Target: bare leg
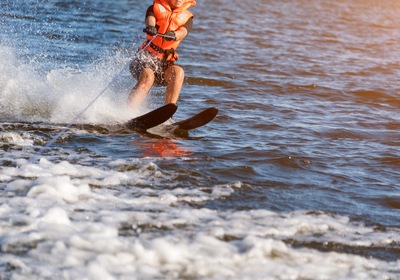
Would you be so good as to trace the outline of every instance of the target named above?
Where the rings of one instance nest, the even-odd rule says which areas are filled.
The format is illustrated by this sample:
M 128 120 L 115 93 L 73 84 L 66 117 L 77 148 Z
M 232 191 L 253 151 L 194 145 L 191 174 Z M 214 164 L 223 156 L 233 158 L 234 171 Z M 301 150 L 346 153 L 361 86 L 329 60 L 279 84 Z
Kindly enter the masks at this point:
M 165 75 L 165 79 L 167 83 L 166 94 L 165 104 L 172 103 L 176 104 L 181 90 L 184 79 L 184 73 L 183 69 L 179 66 L 175 65 L 172 65 L 166 70 Z
M 153 71 L 149 68 L 144 68 L 139 77 L 139 79 L 137 83 L 133 88 L 128 97 L 129 106 L 134 108 L 139 106 L 142 101 L 143 101 L 150 89 L 153 85 L 155 79 L 155 75 Z

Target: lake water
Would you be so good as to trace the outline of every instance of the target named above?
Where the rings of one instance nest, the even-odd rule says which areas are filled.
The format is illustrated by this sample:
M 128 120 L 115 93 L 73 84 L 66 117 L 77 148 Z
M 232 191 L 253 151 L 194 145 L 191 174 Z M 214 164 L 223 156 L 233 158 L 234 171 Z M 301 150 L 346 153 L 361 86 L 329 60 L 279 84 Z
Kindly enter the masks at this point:
M 135 82 L 126 67 L 144 38 L 142 31 L 145 11 L 152 1 L 1 0 L 0 12 L 0 279 L 399 279 L 400 272 L 400 2 L 388 0 L 290 0 L 278 1 L 200 0 L 192 10 L 195 15 L 195 27 L 179 48 L 179 63 L 185 70 L 185 81 L 174 119 L 180 120 L 211 106 L 219 107 L 219 114 L 213 122 L 182 137 L 166 135 L 156 129 L 147 134 L 107 133 L 107 128 L 163 105 L 165 88 L 153 87 L 142 109 L 134 110 L 127 108 L 127 96 Z M 51 146 L 45 146 L 101 93 L 100 98 Z

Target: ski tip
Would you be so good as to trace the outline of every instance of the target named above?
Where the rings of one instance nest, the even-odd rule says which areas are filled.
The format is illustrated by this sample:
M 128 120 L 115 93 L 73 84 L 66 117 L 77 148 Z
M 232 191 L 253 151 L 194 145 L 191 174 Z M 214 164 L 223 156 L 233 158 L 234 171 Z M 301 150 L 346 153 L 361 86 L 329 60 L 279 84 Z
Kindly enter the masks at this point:
M 218 113 L 218 109 L 215 107 L 210 107 L 195 115 L 191 117 L 173 124 L 173 125 L 170 126 L 176 130 L 191 130 L 205 125 L 212 121 Z
M 169 103 L 165 105 L 162 107 L 168 108 L 170 111 L 171 112 L 175 113 L 178 108 L 178 106 L 174 103 Z
M 168 107 L 172 109 L 175 108 L 176 109 L 179 107 L 174 103 L 169 103 L 167 104 L 163 105 L 165 106 L 159 107 L 161 108 L 165 107 L 168 108 Z
M 207 109 L 210 115 L 214 115 L 214 118 L 218 113 L 219 112 L 218 108 L 214 107 L 211 107 Z
M 204 122 L 204 125 L 210 122 L 215 118 L 219 111 L 216 107 L 211 107 L 205 110 L 206 114 L 205 112 Z
M 175 103 L 169 103 L 145 114 L 130 120 L 124 124 L 127 129 L 138 131 L 144 131 L 160 124 L 168 120 L 176 111 L 178 107 Z

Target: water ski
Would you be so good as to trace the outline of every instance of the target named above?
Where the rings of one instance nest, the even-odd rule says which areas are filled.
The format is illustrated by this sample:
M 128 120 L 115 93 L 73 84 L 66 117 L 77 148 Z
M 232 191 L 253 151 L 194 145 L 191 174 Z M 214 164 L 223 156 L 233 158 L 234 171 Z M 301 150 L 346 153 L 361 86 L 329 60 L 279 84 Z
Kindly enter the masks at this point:
M 138 117 L 132 119 L 125 123 L 124 125 L 127 129 L 137 131 L 146 131 L 146 130 L 159 125 L 171 118 L 177 109 L 177 104 L 170 103 L 156 109 Z
M 218 109 L 214 107 L 210 107 L 195 115 L 184 120 L 167 125 L 166 129 L 174 132 L 187 131 L 195 129 L 205 125 L 212 121 L 218 113 Z

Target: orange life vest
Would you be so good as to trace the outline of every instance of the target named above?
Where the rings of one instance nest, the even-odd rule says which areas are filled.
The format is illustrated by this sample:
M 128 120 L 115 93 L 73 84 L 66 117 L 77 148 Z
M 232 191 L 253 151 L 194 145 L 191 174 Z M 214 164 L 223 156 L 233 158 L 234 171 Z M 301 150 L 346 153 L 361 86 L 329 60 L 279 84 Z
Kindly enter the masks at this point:
M 181 7 L 172 10 L 167 0 L 155 0 L 153 6 L 153 10 L 156 20 L 156 26 L 158 26 L 158 33 L 163 34 L 169 31 L 174 31 L 178 30 L 182 25 L 183 27 L 192 16 L 194 15 L 188 11 L 189 8 L 196 5 L 196 0 L 188 0 L 183 3 Z M 179 45 L 180 41 L 167 41 L 161 37 L 156 37 L 152 42 L 146 49 L 155 55 L 159 58 L 174 62 L 178 59 L 178 55 L 175 51 Z M 147 39 L 150 40 L 154 37 L 147 35 Z M 146 45 L 146 42 L 142 45 Z

